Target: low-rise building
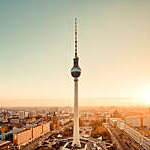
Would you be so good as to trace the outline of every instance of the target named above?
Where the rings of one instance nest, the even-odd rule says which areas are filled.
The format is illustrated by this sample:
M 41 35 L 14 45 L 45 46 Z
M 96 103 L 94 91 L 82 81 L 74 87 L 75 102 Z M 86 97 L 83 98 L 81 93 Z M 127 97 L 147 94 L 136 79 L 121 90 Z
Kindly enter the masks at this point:
M 49 133 L 50 131 L 50 124 L 48 123 L 43 123 L 45 124 L 35 125 L 27 125 L 27 127 L 25 128 L 20 128 L 22 129 L 15 128 L 13 131 L 13 143 L 18 146 L 25 145 L 29 143 L 29 141 L 37 139 L 43 135 Z
M 37 126 L 33 128 L 32 127 L 33 130 L 33 134 L 32 132 L 33 136 L 33 139 L 35 139 L 39 138 L 42 134 L 42 125 L 38 125 L 40 126 Z
M 43 134 L 45 134 L 49 132 L 50 132 L 50 123 L 47 123 L 43 124 L 42 128 L 43 126 Z
M 32 129 L 28 129 L 28 130 L 23 131 L 19 133 L 13 134 L 13 143 L 20 146 L 21 145 L 27 144 L 32 138 Z

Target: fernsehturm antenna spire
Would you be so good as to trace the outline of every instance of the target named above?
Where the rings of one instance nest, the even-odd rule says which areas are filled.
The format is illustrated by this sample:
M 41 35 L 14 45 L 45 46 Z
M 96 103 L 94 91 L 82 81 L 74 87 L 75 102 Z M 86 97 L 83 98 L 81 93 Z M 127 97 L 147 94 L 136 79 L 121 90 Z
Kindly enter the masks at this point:
M 77 18 L 75 18 L 75 57 L 77 57 Z
M 73 76 L 74 80 L 74 123 L 73 138 L 73 146 L 75 146 L 75 145 L 79 147 L 81 146 L 80 142 L 79 131 L 79 117 L 78 102 L 78 77 L 80 76 L 81 72 L 81 70 L 78 64 L 79 59 L 77 55 L 77 20 L 75 17 L 75 58 L 73 60 L 74 64 L 72 69 L 71 70 L 71 75 Z

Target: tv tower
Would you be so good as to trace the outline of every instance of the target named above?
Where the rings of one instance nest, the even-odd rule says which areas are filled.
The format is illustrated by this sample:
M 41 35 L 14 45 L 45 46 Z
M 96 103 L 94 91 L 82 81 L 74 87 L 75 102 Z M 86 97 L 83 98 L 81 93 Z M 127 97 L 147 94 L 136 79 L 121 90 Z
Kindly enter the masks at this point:
M 73 60 L 73 64 L 74 64 L 72 69 L 71 70 L 71 75 L 73 76 L 74 80 L 74 124 L 73 137 L 73 141 L 72 145 L 74 146 L 81 147 L 79 133 L 79 117 L 78 102 L 78 77 L 80 76 L 81 72 L 81 70 L 78 64 L 79 60 L 79 57 L 77 55 L 77 18 L 75 18 L 75 58 Z

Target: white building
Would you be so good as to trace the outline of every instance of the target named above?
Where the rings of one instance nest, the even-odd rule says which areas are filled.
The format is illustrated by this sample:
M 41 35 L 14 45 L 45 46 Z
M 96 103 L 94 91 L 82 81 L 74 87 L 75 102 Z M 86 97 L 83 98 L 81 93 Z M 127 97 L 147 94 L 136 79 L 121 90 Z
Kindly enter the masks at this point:
M 29 116 L 29 112 L 25 112 L 25 115 L 24 113 L 25 118 L 28 118 Z

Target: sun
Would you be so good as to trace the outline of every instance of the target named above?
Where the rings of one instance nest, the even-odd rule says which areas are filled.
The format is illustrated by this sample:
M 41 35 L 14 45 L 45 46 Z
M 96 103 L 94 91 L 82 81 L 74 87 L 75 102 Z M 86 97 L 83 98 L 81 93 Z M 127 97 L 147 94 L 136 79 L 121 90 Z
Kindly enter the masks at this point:
M 150 105 L 150 93 L 148 94 L 144 96 L 143 97 L 144 101 L 148 104 Z

